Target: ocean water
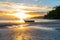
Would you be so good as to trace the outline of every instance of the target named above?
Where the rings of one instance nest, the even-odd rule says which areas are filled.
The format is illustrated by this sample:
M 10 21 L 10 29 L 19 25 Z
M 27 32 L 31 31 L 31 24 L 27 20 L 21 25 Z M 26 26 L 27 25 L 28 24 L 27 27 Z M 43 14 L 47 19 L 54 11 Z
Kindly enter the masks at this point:
M 57 20 L 53 19 L 55 20 L 50 19 L 52 20 L 46 19 L 37 19 L 39 20 L 35 20 L 35 22 L 33 22 L 25 23 L 28 25 L 25 25 L 21 24 L 23 25 L 19 25 L 5 26 L 4 28 L 0 28 L 0 40 L 60 40 L 60 20 Z

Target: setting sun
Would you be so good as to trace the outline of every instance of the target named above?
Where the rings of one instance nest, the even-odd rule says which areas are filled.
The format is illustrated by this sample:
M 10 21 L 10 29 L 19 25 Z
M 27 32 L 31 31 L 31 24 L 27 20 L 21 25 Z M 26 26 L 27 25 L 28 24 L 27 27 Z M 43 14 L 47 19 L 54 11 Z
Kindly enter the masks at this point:
M 25 12 L 20 12 L 13 14 L 13 15 L 21 19 L 23 19 L 29 17 L 29 15 L 24 13 Z
M 19 23 L 20 22 L 25 23 L 23 19 L 30 17 L 28 16 L 30 15 L 23 13 L 25 12 L 18 12 L 14 14 L 6 14 L 8 15 L 12 15 L 20 19 Z

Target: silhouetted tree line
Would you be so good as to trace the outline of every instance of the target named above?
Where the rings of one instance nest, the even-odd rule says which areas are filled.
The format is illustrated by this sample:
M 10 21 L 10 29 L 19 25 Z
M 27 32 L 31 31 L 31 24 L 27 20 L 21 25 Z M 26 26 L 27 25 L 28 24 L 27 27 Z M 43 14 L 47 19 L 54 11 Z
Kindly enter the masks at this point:
M 60 6 L 56 6 L 58 7 L 54 7 L 57 9 L 51 11 L 48 13 L 46 13 L 48 14 L 44 16 L 44 18 L 49 19 L 60 19 Z

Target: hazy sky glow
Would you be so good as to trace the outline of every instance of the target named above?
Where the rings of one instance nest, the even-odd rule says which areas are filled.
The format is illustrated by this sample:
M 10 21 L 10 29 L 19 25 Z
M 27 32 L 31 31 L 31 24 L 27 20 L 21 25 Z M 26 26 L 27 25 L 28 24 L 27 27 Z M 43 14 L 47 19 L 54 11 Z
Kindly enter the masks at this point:
M 41 12 L 45 13 L 44 14 L 54 9 L 52 8 L 55 6 L 56 6 L 60 5 L 60 0 L 0 0 L 0 14 L 2 14 L 3 15 L 5 13 L 11 13 L 24 12 L 24 13 L 29 12 L 33 12 L 33 14 L 36 13 L 40 14 L 38 15 L 43 14 Z M 2 16 L 0 15 L 0 19 L 11 19 L 7 16 Z M 12 19 L 13 19 L 13 18 L 12 17 Z
M 14 2 L 21 3 L 28 4 L 32 5 L 30 4 L 35 5 L 43 5 L 44 7 L 44 5 L 47 6 L 53 7 L 56 6 L 60 5 L 60 0 L 0 0 L 0 2 Z
M 33 12 L 31 11 L 37 12 L 35 11 L 42 12 L 46 12 L 50 10 L 52 10 L 52 8 L 47 6 L 41 6 L 29 5 L 30 6 L 23 4 L 18 3 L 14 3 L 8 2 L 9 3 L 5 2 L 7 3 L 3 2 L 0 2 L 0 10 L 3 11 L 3 10 L 6 11 L 18 11 L 29 12 Z

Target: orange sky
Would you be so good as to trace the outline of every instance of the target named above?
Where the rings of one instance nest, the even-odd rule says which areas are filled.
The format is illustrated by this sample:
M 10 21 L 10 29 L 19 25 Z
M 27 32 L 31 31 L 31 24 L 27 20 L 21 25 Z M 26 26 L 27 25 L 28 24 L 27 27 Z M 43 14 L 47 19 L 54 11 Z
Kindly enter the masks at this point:
M 31 5 L 27 5 L 16 3 L 4 2 L 6 3 L 0 2 L 0 19 L 7 19 L 11 18 L 14 19 L 12 18 L 18 19 L 13 16 L 8 16 L 5 14 L 10 14 L 14 13 L 21 12 L 27 13 L 28 11 L 28 14 L 32 15 L 30 16 L 33 17 L 40 16 L 44 16 L 44 13 L 39 13 L 42 12 L 47 12 L 53 9 L 51 7 L 43 6 Z M 31 14 L 31 12 L 32 12 L 32 13 Z

